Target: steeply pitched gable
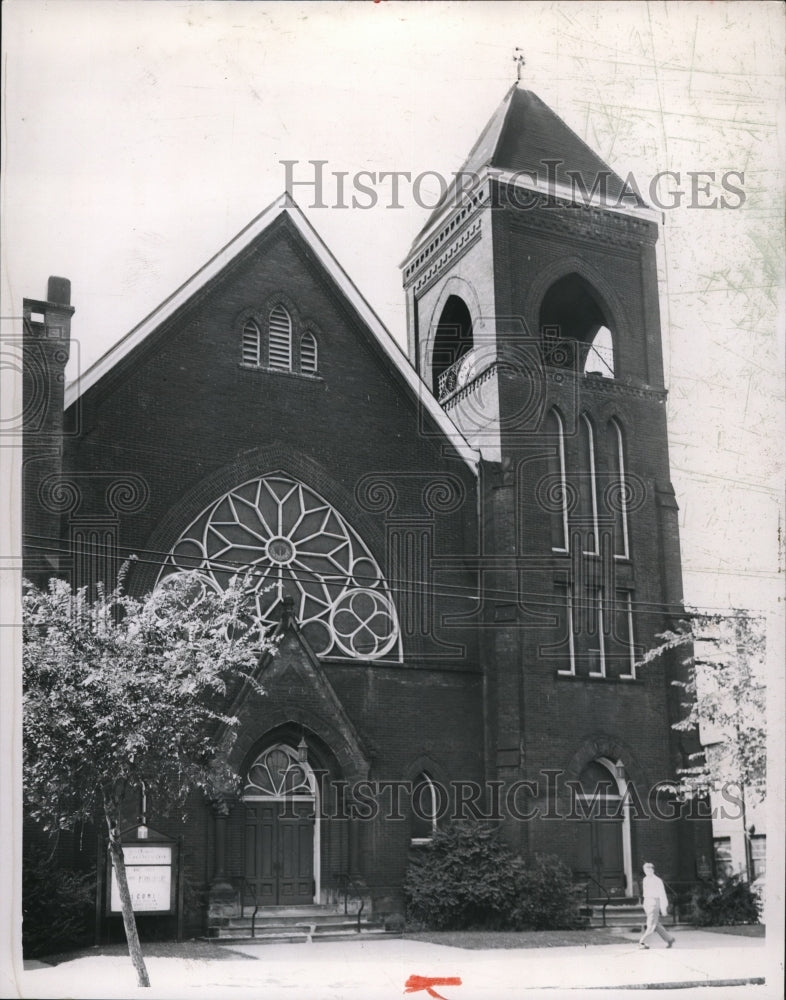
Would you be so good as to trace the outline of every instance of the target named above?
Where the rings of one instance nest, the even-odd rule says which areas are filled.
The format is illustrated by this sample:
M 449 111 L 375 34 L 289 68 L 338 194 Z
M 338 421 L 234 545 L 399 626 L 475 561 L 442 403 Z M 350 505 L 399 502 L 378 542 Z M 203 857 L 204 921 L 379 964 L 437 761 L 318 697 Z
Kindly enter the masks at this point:
M 386 358 L 398 373 L 406 387 L 468 465 L 475 471 L 478 456 L 467 444 L 461 434 L 433 397 L 414 369 L 397 343 L 290 196 L 285 194 L 270 205 L 189 279 L 66 389 L 65 402 L 66 409 L 106 377 L 153 335 L 180 309 L 199 294 L 275 223 L 283 216 L 312 253 L 340 293 L 368 330 Z

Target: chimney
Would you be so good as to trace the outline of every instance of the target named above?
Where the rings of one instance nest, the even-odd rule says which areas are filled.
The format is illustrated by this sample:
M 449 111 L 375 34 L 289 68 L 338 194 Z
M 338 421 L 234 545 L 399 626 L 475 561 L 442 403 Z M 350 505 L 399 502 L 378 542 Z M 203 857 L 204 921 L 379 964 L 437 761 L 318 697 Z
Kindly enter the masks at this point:
M 62 469 L 65 369 L 69 356 L 71 318 L 75 310 L 70 304 L 71 289 L 69 279 L 53 276 L 48 281 L 46 300 L 23 299 L 23 566 L 25 575 L 39 583 L 60 571 L 61 560 L 59 553 L 63 546 L 61 535 L 62 512 L 40 487 L 49 477 L 61 475 Z

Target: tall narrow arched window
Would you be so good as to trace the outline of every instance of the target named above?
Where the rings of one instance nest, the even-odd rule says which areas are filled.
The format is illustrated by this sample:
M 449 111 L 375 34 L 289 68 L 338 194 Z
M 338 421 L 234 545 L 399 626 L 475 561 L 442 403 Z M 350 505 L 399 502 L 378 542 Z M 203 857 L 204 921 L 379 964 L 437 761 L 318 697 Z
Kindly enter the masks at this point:
M 290 371 L 292 366 L 292 326 L 289 314 L 283 306 L 278 305 L 270 311 L 268 326 L 268 366 L 272 369 Z
M 629 558 L 628 507 L 628 486 L 626 480 L 624 441 L 621 425 L 613 418 L 609 426 L 609 463 L 612 477 L 606 492 L 608 508 L 614 522 L 614 556 L 618 558 Z
M 606 677 L 606 651 L 608 627 L 608 615 L 603 590 L 599 588 L 591 588 L 588 599 L 587 628 L 587 648 L 590 677 Z
M 581 500 L 581 528 L 584 552 L 588 554 L 598 554 L 599 550 L 595 444 L 595 437 L 592 424 L 586 415 L 582 414 L 580 421 L 580 471 L 579 493 Z
M 549 459 L 549 480 L 546 494 L 549 501 L 549 508 L 552 512 L 552 550 L 560 552 L 567 552 L 569 547 L 569 531 L 568 518 L 569 506 L 568 487 L 566 475 L 564 422 L 557 410 L 551 410 L 547 418 L 547 428 L 553 449 Z
M 558 674 L 575 677 L 576 671 L 576 652 L 574 623 L 575 609 L 572 584 L 568 583 L 563 587 L 557 588 L 562 592 L 564 603 L 564 622 L 562 622 L 562 632 L 566 641 L 563 645 L 563 651 L 567 656 L 567 666 L 559 667 Z
M 437 830 L 438 811 L 437 790 L 433 781 L 427 773 L 423 772 L 417 778 L 413 784 L 412 793 L 412 818 L 411 839 L 414 844 L 423 844 L 431 840 Z
M 261 361 L 261 332 L 259 326 L 253 319 L 248 319 L 243 327 L 241 343 L 241 364 L 258 367 Z
M 302 374 L 316 374 L 318 367 L 318 351 L 316 339 L 312 333 L 307 331 L 302 335 L 300 343 L 300 370 Z
M 620 663 L 620 671 L 619 675 L 621 679 L 636 679 L 636 653 L 634 641 L 633 606 L 632 593 L 628 591 L 617 590 L 615 594 L 615 607 L 614 638 L 617 649 L 616 655 Z

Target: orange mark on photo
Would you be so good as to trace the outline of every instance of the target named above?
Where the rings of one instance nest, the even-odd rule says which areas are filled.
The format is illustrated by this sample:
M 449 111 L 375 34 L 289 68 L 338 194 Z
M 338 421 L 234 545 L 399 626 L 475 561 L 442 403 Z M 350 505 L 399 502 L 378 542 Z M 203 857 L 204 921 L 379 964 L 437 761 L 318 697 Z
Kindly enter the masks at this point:
M 434 987 L 439 986 L 457 986 L 462 984 L 462 980 L 458 977 L 428 977 L 411 975 L 405 984 L 405 988 L 404 992 L 411 993 L 423 990 L 430 996 L 443 1000 L 448 1000 L 435 990 Z

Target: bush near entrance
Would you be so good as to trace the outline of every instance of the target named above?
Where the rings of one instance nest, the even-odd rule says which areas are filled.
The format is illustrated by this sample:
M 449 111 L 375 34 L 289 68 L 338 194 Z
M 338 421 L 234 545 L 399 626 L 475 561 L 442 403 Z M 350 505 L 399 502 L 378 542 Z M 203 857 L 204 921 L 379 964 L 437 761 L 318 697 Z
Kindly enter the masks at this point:
M 691 901 L 693 922 L 699 926 L 723 926 L 759 923 L 759 904 L 757 896 L 748 883 L 738 875 L 733 875 L 720 884 L 708 882 L 702 883 L 693 891 Z
M 494 826 L 477 822 L 460 822 L 437 832 L 429 844 L 413 850 L 404 885 L 408 921 L 411 926 L 437 930 L 484 929 L 488 930 L 565 929 L 580 926 L 573 898 L 570 870 L 555 857 L 538 855 L 529 862 L 513 854 Z
M 25 851 L 23 859 L 23 914 L 22 935 L 23 953 L 26 958 L 33 958 L 60 949 L 84 945 L 90 940 L 95 896 L 95 875 L 59 867 L 52 851 L 40 846 L 32 846 Z

